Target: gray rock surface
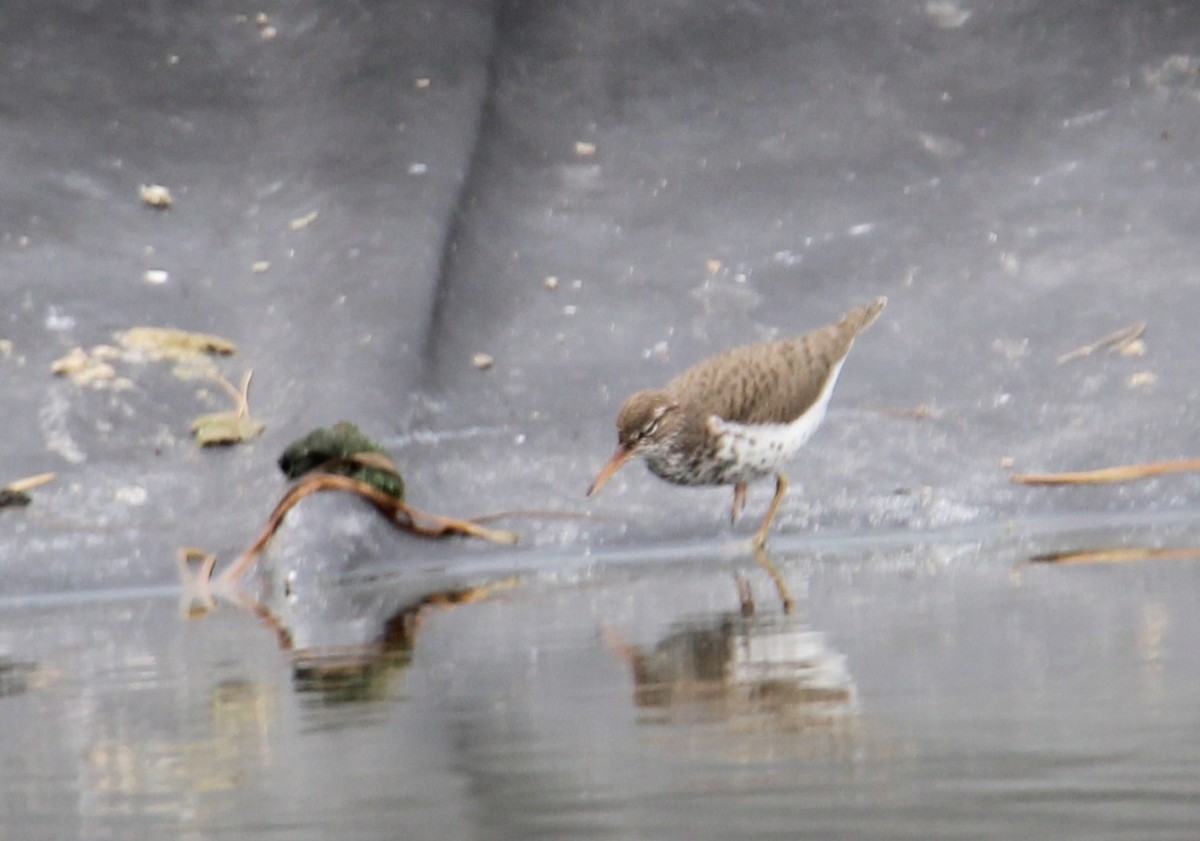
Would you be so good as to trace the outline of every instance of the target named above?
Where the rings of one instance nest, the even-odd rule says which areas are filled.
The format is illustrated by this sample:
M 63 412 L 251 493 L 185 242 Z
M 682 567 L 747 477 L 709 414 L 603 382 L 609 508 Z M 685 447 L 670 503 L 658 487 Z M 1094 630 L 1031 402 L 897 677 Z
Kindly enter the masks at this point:
M 25 9 L 0 31 L 14 82 L 3 92 L 6 191 L 1 220 L 7 477 L 55 469 L 60 477 L 24 512 L 6 512 L 0 555 L 9 591 L 39 592 L 164 583 L 176 547 L 198 544 L 227 554 L 249 540 L 282 488 L 271 461 L 285 443 L 314 426 L 349 417 L 394 450 L 418 506 L 463 515 L 508 509 L 591 511 L 599 520 L 518 523 L 530 547 L 550 558 L 593 550 L 656 552 L 726 539 L 727 491 L 669 489 L 635 467 L 589 504 L 581 494 L 613 445 L 612 419 L 623 397 L 729 345 L 811 329 L 876 293 L 892 299 L 885 316 L 854 350 L 825 425 L 791 470 L 796 486 L 780 518 L 777 547 L 800 546 L 815 533 L 858 535 L 1193 511 L 1200 479 L 1182 476 L 1122 487 L 1053 491 L 1011 487 L 1000 460 L 1022 469 L 1072 469 L 1192 455 L 1197 408 L 1194 321 L 1200 95 L 1196 10 L 1185 4 L 890 3 L 850 10 L 837 3 L 629 4 L 562 3 L 334 4 L 304 0 L 257 22 L 210 2 L 168 12 L 153 3 Z M 48 373 L 53 360 L 140 323 L 209 331 L 236 340 L 239 353 L 218 365 L 231 381 L 253 368 L 252 409 L 268 430 L 249 447 L 198 453 L 187 437 L 193 416 L 229 405 L 213 384 L 179 381 L 165 364 L 115 364 L 130 389 L 80 389 Z M 1142 358 L 1100 354 L 1059 366 L 1058 355 L 1139 320 L 1148 324 Z M 168 185 L 175 205 L 159 212 L 138 201 L 139 184 Z M 146 269 L 168 271 L 165 284 L 144 282 Z M 429 551 L 399 540 L 398 558 Z M 495 358 L 487 371 L 471 365 L 476 352 Z M 752 517 L 769 491 L 752 492 Z M 893 412 L 928 407 L 920 420 Z

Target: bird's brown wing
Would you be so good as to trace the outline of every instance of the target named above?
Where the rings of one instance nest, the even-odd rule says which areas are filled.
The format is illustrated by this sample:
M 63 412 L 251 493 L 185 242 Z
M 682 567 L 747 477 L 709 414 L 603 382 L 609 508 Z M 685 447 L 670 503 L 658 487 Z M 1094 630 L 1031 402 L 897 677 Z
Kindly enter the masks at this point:
M 886 303 L 884 298 L 850 311 L 839 323 L 795 338 L 740 347 L 703 361 L 680 374 L 667 385 L 667 390 L 705 417 L 715 415 L 725 420 L 746 423 L 789 423 L 805 412 L 818 398 L 829 377 L 848 353 L 855 337 L 875 319 Z

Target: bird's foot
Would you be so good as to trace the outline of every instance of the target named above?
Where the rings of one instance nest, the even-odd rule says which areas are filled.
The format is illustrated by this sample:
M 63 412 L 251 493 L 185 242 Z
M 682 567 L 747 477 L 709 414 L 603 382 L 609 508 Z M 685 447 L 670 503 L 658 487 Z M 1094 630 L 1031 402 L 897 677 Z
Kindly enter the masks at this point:
M 790 615 L 794 608 L 794 601 L 782 575 L 772 561 L 766 550 L 760 547 L 756 547 L 755 554 L 755 560 L 768 574 L 772 579 L 782 603 L 783 612 Z

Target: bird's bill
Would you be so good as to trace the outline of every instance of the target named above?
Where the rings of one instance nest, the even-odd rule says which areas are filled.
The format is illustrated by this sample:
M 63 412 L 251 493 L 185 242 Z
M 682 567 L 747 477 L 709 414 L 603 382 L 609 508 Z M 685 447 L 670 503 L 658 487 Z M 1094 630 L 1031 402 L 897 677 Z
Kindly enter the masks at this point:
M 604 487 L 614 474 L 624 466 L 633 456 L 633 450 L 623 445 L 618 447 L 616 451 L 598 474 L 587 492 L 587 496 L 592 496 L 596 494 Z

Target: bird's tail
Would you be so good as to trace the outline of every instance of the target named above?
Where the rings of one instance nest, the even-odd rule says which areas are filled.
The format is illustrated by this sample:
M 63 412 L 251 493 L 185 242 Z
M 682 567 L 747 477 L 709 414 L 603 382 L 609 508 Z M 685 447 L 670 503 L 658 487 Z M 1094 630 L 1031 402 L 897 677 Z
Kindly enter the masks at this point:
M 856 336 L 872 324 L 887 305 L 887 298 L 882 296 L 869 303 L 858 307 L 852 310 L 845 315 L 838 326 L 848 328 L 851 336 Z

